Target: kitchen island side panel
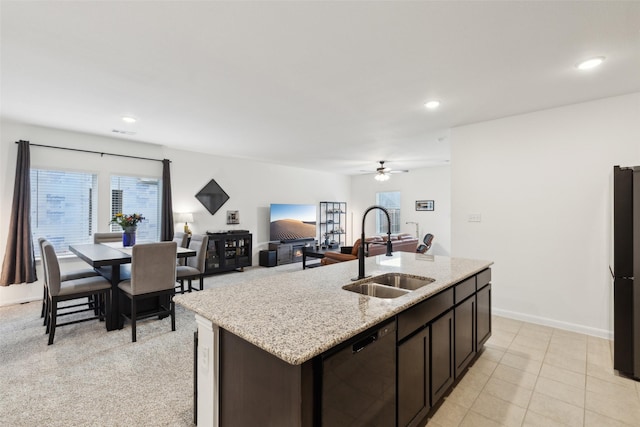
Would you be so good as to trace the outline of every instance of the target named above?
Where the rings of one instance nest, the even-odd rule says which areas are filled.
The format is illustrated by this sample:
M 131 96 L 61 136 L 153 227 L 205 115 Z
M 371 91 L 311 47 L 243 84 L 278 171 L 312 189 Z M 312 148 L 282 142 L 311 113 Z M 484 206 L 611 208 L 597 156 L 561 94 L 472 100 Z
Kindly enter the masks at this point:
M 220 335 L 220 427 L 233 426 L 312 427 L 313 389 L 311 361 L 298 365 L 292 365 L 221 328 Z

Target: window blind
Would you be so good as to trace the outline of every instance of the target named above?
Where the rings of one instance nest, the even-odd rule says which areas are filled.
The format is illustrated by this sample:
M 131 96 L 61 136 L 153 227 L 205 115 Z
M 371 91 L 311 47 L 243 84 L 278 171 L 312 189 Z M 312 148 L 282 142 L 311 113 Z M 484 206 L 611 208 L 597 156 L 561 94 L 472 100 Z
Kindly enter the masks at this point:
M 97 174 L 37 169 L 31 169 L 30 173 L 31 183 L 31 221 L 35 253 L 38 258 L 40 254 L 37 238 L 44 237 L 52 243 L 58 256 L 70 254 L 68 246 L 74 244 L 90 243 L 96 224 L 95 212 L 97 181 Z
M 136 241 L 140 242 L 145 241 L 158 241 L 160 237 L 161 182 L 161 179 L 151 178 L 146 178 L 131 176 L 117 176 L 115 175 L 111 177 L 111 193 L 112 204 L 111 209 L 112 215 L 118 213 L 122 213 L 126 215 L 137 213 L 141 214 L 146 219 L 137 226 Z M 116 224 L 112 224 L 112 231 L 122 231 L 121 227 Z
M 400 206 L 401 192 L 378 192 L 376 195 L 376 204 L 387 209 L 391 220 L 391 233 L 400 233 Z M 381 210 L 376 210 L 376 232 L 380 234 L 387 233 L 387 222 L 386 215 Z

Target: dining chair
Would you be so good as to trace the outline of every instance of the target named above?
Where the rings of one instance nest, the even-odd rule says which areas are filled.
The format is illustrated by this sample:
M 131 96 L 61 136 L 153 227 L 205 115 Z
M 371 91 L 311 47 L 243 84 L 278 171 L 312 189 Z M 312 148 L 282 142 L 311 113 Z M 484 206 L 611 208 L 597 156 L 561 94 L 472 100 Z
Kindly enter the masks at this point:
M 46 267 L 45 269 L 43 244 L 49 240 L 41 236 L 38 240 L 44 275 L 43 284 L 43 298 L 41 312 L 41 318 L 44 318 L 43 322 L 43 326 L 46 326 L 48 317 L 46 317 L 48 300 L 48 281 Z M 88 277 L 98 276 L 99 275 L 93 268 L 83 268 L 65 272 L 61 272 L 61 281 L 71 280 Z M 65 305 L 65 309 L 82 306 L 88 304 L 94 304 L 90 297 L 88 303 L 80 303 L 72 305 Z
M 58 327 L 96 319 L 104 320 L 105 316 L 109 316 L 111 308 L 111 283 L 100 275 L 62 280 L 58 258 L 51 243 L 45 240 L 42 244 L 46 280 L 48 284 L 47 320 L 46 321 L 49 345 L 53 344 L 56 328 Z M 94 303 L 97 307 L 98 314 L 92 317 L 86 317 L 58 324 L 57 319 L 58 315 L 68 315 L 88 311 L 94 311 L 95 307 L 90 306 L 87 308 L 58 314 L 58 302 L 93 296 Z
M 189 249 L 196 250 L 196 255 L 186 259 L 185 264 L 177 267 L 176 274 L 176 279 L 180 284 L 180 292 L 184 294 L 184 281 L 188 280 L 188 292 L 192 292 L 192 280 L 197 278 L 199 281 L 199 290 L 203 290 L 203 279 L 206 266 L 206 258 L 209 235 L 192 234 L 189 244 Z
M 113 242 L 117 242 L 122 241 L 122 233 L 120 232 L 98 232 L 93 234 L 94 239 L 94 243 Z
M 136 330 L 137 320 L 154 316 L 164 317 L 171 315 L 171 329 L 175 332 L 175 305 L 173 301 L 175 290 L 177 244 L 172 241 L 153 243 L 137 244 L 132 247 L 131 278 L 120 282 L 118 286 L 124 296 L 131 300 L 131 312 L 129 316 L 123 312 L 122 316 L 129 319 L 132 325 L 132 342 L 137 342 Z M 139 300 L 157 297 L 160 302 L 158 309 L 140 315 L 137 310 L 137 304 Z M 168 308 L 163 305 L 163 298 L 168 302 Z
M 182 232 L 175 232 L 174 234 L 173 241 L 176 242 L 176 243 L 178 247 L 187 248 L 189 243 L 189 234 Z M 185 261 L 184 258 L 178 258 L 176 261 L 178 266 L 179 265 L 185 265 Z

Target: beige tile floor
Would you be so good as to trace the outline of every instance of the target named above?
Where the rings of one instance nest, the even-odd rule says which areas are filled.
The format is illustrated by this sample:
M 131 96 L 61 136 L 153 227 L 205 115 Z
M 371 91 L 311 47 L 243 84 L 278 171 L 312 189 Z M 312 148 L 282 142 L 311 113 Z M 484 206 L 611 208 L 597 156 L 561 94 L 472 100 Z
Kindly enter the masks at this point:
M 611 341 L 571 332 L 495 316 L 492 323 L 492 336 L 486 344 L 484 351 L 429 421 L 426 427 L 477 426 L 586 426 L 591 427 L 622 426 L 640 426 L 640 383 L 617 375 L 613 370 Z

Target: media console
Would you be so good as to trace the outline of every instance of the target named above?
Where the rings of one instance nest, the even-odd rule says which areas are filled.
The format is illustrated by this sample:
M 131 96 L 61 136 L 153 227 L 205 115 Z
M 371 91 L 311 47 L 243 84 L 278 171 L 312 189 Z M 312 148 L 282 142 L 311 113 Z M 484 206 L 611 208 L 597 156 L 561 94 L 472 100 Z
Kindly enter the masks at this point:
M 286 242 L 270 242 L 268 247 L 270 251 L 276 251 L 277 255 L 277 265 L 287 264 L 297 262 L 302 262 L 303 256 L 303 247 L 316 244 L 313 240 L 300 240 L 302 241 Z

